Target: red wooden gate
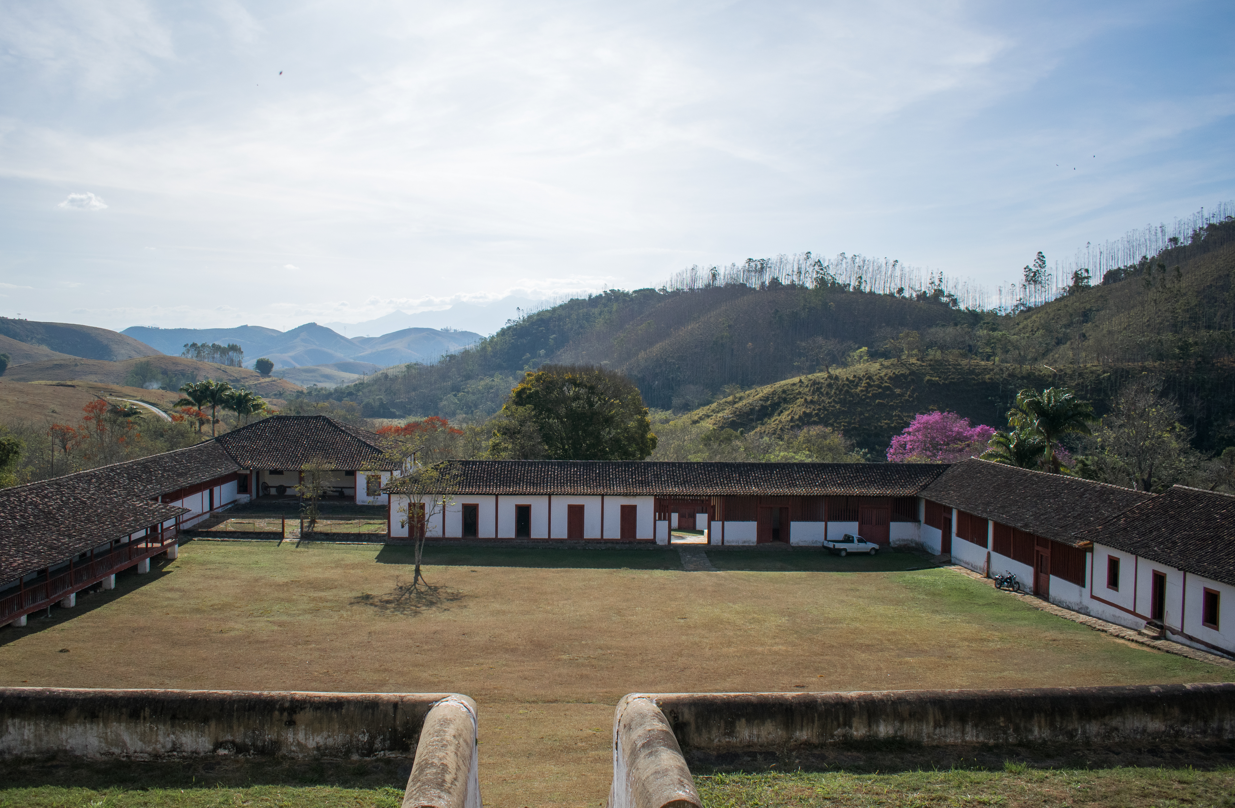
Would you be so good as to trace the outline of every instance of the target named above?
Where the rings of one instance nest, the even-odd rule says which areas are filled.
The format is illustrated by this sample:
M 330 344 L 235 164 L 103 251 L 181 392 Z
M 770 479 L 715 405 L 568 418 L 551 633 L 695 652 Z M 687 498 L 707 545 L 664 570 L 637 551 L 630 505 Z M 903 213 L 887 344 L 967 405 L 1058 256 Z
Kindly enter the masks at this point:
M 867 541 L 886 546 L 890 543 L 890 508 L 874 508 L 862 506 L 859 513 L 859 535 Z

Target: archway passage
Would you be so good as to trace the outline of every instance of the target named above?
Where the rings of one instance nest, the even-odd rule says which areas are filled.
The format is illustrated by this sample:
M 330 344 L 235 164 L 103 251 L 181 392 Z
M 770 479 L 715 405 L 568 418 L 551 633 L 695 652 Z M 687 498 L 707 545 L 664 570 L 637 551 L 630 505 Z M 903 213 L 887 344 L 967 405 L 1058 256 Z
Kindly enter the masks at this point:
M 785 507 L 759 507 L 757 530 L 757 544 L 790 543 L 790 526 L 789 509 Z

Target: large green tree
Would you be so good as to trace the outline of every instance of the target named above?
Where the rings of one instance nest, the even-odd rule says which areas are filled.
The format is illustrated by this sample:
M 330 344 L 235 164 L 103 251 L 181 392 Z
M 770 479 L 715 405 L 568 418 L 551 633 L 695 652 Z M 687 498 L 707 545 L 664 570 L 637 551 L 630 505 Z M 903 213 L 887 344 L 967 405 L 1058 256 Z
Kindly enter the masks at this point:
M 611 460 L 643 460 L 654 451 L 657 442 L 640 391 L 630 380 L 618 373 L 595 366 L 545 365 L 536 371 L 527 373 L 522 382 L 513 389 L 496 423 L 490 450 L 493 457 L 514 459 Z

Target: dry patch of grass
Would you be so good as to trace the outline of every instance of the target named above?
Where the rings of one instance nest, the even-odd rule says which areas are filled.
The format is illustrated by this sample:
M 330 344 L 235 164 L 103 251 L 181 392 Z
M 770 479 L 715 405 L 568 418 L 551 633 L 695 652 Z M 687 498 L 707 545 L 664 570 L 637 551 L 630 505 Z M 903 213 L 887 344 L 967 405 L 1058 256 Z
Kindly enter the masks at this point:
M 782 572 L 738 571 L 762 563 L 804 568 L 857 561 L 801 551 L 762 554 L 743 561 L 739 553 L 711 552 L 713 564 L 740 569 L 721 573 L 682 572 L 677 550 L 537 550 L 430 546 L 427 575 L 439 598 L 408 603 L 401 593 L 410 579 L 409 548 L 246 542 L 187 544 L 178 559 L 149 576 L 123 575 L 118 590 L 85 597 L 76 611 L 55 609 L 52 618 L 32 620 L 29 628 L 0 630 L 0 684 L 7 685 L 467 693 L 480 707 L 482 792 L 490 805 L 600 805 L 609 791 L 611 712 L 626 692 L 773 691 L 1016 687 L 1218 681 L 1232 678 L 1228 670 L 1126 644 L 1031 608 L 952 571 L 925 568 L 916 557 L 895 553 L 828 571 Z

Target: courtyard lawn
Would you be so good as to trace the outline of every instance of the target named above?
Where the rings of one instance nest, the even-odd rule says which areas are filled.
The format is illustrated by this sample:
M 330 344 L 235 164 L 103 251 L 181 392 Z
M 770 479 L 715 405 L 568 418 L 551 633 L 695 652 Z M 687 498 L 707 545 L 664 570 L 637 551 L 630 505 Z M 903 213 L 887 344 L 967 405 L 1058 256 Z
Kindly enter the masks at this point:
M 830 808 L 901 808 L 905 806 L 1001 806 L 1008 808 L 1042 808 L 1060 806 L 1096 808 L 1127 808 L 1157 806 L 1189 806 L 1193 808 L 1228 808 L 1235 805 L 1235 769 L 1204 772 L 1187 769 L 1123 768 L 1100 770 L 1034 770 L 1010 765 L 1009 771 L 995 772 L 957 770 L 864 775 L 841 773 L 788 773 L 722 774 L 696 777 L 696 784 L 707 808 L 746 808 L 750 806 L 775 806 L 779 808 L 803 808 L 826 805 Z
M 612 708 L 623 694 L 638 691 L 837 691 L 861 689 L 981 688 L 1219 681 L 1232 679 L 1233 671 L 1132 645 L 1040 611 L 955 572 L 930 567 L 909 553 L 841 559 L 817 552 L 713 551 L 708 556 L 723 572 L 682 572 L 678 550 L 534 550 L 430 546 L 426 552 L 429 593 L 409 594 L 411 548 L 283 542 L 197 542 L 182 546 L 179 561 L 159 564 L 151 575 L 122 574 L 117 590 L 84 596 L 75 610 L 57 609 L 23 629 L 0 629 L 0 685 L 348 691 L 460 691 L 478 700 L 481 723 L 481 785 L 486 804 L 497 806 L 602 805 L 609 791 Z M 78 803 L 48 801 L 51 790 L 19 791 L 0 789 L 1 804 L 90 804 L 86 790 Z M 205 802 L 140 802 L 137 791 L 107 797 L 106 805 L 217 804 Z

